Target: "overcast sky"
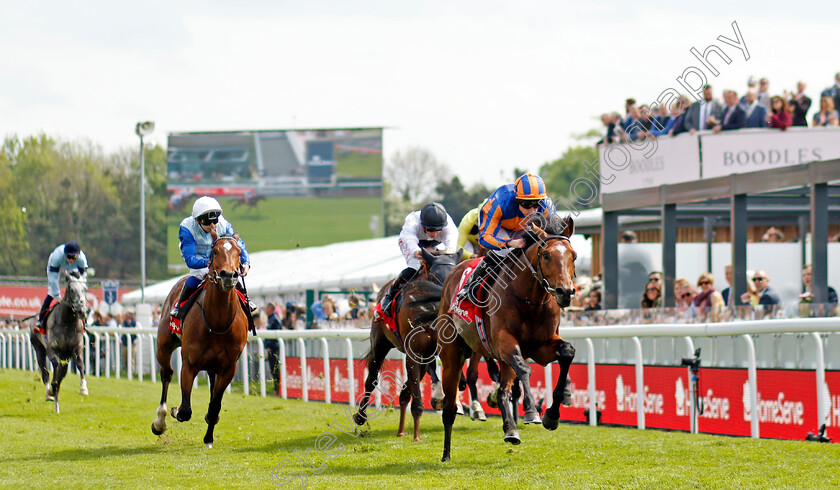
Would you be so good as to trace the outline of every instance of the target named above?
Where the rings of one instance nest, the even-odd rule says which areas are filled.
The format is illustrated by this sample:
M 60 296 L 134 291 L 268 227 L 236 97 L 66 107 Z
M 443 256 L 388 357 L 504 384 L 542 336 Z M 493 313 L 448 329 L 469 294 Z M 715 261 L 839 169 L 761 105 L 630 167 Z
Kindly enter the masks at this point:
M 840 68 L 838 23 L 840 3 L 808 0 L 793 2 L 657 2 L 472 1 L 255 1 L 222 2 L 152 1 L 131 3 L 108 1 L 76 2 L 45 1 L 4 3 L 0 26 L 3 66 L 0 77 L 0 136 L 43 132 L 67 139 L 87 139 L 110 151 L 139 143 L 132 130 L 138 120 L 156 121 L 155 142 L 166 145 L 166 133 L 180 131 L 384 126 L 385 156 L 410 145 L 426 146 L 466 182 L 497 186 L 509 180 L 513 167 L 537 170 L 541 164 L 558 157 L 573 141 L 569 135 L 599 126 L 598 114 L 622 109 L 626 96 L 649 103 L 670 86 L 685 92 L 675 81 L 688 66 L 701 66 L 688 50 L 716 44 L 733 60 L 729 65 L 712 57 L 721 75 L 708 79 L 716 87 L 743 91 L 750 75 L 769 77 L 773 94 L 794 87 L 798 79 L 805 80 L 812 98 L 829 85 Z M 741 51 L 716 40 L 722 35 L 735 40 L 732 22 L 736 20 L 751 58 L 746 61 Z

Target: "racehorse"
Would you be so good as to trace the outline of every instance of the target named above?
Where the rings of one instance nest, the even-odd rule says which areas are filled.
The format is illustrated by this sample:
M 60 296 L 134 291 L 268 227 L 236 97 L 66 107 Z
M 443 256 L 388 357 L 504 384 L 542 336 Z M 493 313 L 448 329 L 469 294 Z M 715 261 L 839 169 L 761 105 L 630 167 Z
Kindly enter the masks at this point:
M 237 209 L 241 205 L 247 205 L 249 208 L 254 209 L 256 208 L 259 202 L 266 199 L 266 195 L 258 195 L 254 196 L 245 195 L 233 202 L 233 209 Z
M 427 326 L 436 319 L 438 306 L 435 300 L 428 301 L 421 298 L 440 297 L 440 285 L 460 260 L 462 253 L 434 255 L 421 248 L 425 264 L 418 280 L 413 281 L 402 288 L 401 294 L 403 298 L 402 306 L 396 314 L 395 319 L 398 336 L 388 328 L 382 319 L 374 319 L 371 324 L 370 351 L 365 358 L 368 368 L 368 373 L 365 385 L 365 392 L 362 396 L 357 413 L 353 417 L 356 425 L 363 425 L 367 419 L 366 409 L 373 391 L 376 387 L 382 363 L 388 353 L 395 347 L 406 355 L 406 374 L 407 380 L 400 391 L 400 420 L 397 437 L 405 437 L 405 418 L 408 404 L 411 400 L 411 411 L 414 421 L 414 441 L 420 441 L 420 427 L 419 423 L 423 408 L 420 383 L 426 372 L 426 364 L 434 361 L 435 344 Z M 377 300 L 378 302 L 390 286 L 391 281 L 381 289 Z M 395 304 L 400 298 L 394 298 Z
M 79 394 L 88 395 L 83 354 L 85 335 L 85 322 L 87 314 L 86 283 L 76 272 L 72 275 L 65 272 L 64 277 L 68 280 L 65 293 L 60 303 L 48 312 L 44 321 L 45 335 L 35 331 L 35 321 L 30 328 L 30 341 L 35 351 L 43 382 L 46 386 L 46 400 L 54 402 L 55 413 L 59 413 L 59 391 L 60 385 L 67 372 L 69 360 L 72 358 L 79 371 L 81 379 Z M 53 382 L 49 383 L 49 373 L 46 362 L 47 357 L 53 366 Z
M 482 311 L 484 329 L 480 332 L 476 325 L 448 313 L 452 299 L 456 294 L 468 262 L 458 265 L 444 283 L 438 318 L 435 324 L 435 337 L 441 347 L 442 379 L 445 398 L 442 417 L 445 431 L 443 461 L 449 461 L 453 423 L 455 419 L 455 398 L 464 359 L 472 352 L 500 360 L 501 375 L 498 402 L 503 420 L 504 440 L 515 445 L 521 442 L 511 411 L 511 388 L 515 378 L 520 379 L 523 396 L 524 423 L 538 423 L 540 419 L 530 388 L 530 367 L 526 361 L 529 357 L 542 366 L 557 360 L 561 369 L 553 394 L 552 403 L 543 416 L 542 423 L 546 429 L 556 430 L 559 420 L 559 406 L 563 398 L 569 367 L 574 357 L 574 347 L 556 334 L 563 308 L 569 306 L 575 290 L 573 282 L 576 254 L 569 241 L 575 227 L 571 217 L 561 219 L 554 217 L 539 227 L 533 224 L 525 235 L 525 248 L 510 254 L 503 263 L 494 283 L 487 286 L 488 301 Z
M 170 319 L 168 312 L 163 314 L 158 328 L 156 357 L 161 369 L 162 395 L 156 418 L 152 425 L 152 432 L 159 436 L 166 430 L 167 400 L 168 389 L 173 373 L 170 361 L 172 352 L 181 345 L 182 368 L 180 375 L 182 398 L 180 407 L 172 407 L 171 415 L 180 422 L 190 420 L 192 413 L 190 398 L 194 380 L 199 371 L 206 370 L 209 376 L 211 396 L 205 420 L 208 425 L 204 440 L 205 446 L 211 448 L 213 444 L 213 430 L 218 421 L 222 398 L 235 373 L 237 363 L 247 340 L 248 319 L 242 308 L 236 289 L 240 268 L 240 250 L 235 236 L 226 235 L 218 236 L 214 231 L 210 233 L 214 241 L 209 260 L 209 269 L 204 290 L 195 302 L 196 308 L 190 308 L 182 322 L 182 335 L 177 335 L 169 329 Z M 160 311 L 169 312 L 174 302 L 178 300 L 185 277 L 173 287 Z

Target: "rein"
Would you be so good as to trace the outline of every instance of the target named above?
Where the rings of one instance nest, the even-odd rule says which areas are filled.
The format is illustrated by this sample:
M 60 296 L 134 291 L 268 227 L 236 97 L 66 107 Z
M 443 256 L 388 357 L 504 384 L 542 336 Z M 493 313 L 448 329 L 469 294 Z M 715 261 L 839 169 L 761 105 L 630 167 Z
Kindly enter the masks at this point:
M 218 242 L 222 240 L 231 240 L 235 242 L 238 240 L 234 236 L 228 235 L 220 236 L 212 243 L 211 250 L 210 256 L 208 260 L 209 266 L 212 266 L 214 256 L 216 252 L 215 247 Z M 221 279 L 217 271 L 213 267 L 212 271 L 209 271 L 207 276 L 209 281 L 217 285 Z
M 512 289 L 515 296 L 522 301 L 529 305 L 536 306 L 543 306 L 551 300 L 551 296 L 555 294 L 556 288 L 552 287 L 544 275 L 542 268 L 542 262 L 540 256 L 544 244 L 550 240 L 557 239 L 569 242 L 569 238 L 561 235 L 551 235 L 540 241 L 537 251 L 538 270 L 535 269 L 532 263 L 528 259 L 526 262 L 531 273 L 534 278 L 548 296 L 542 303 L 533 302 L 528 299 L 517 294 L 515 290 Z
M 234 315 L 230 322 L 225 330 L 220 332 L 212 329 L 209 325 L 206 318 L 206 314 L 205 310 L 203 306 L 200 302 L 196 301 L 195 304 L 198 305 L 202 312 L 202 316 L 203 322 L 205 327 L 208 332 L 217 335 L 222 335 L 226 334 L 230 332 L 235 321 L 238 315 L 239 309 L 237 304 L 235 310 Z

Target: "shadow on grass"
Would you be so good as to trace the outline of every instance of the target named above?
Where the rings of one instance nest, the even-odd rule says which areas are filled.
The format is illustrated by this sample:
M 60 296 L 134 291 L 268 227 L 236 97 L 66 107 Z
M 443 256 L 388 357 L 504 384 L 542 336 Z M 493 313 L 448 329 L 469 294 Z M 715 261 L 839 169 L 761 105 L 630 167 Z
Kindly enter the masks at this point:
M 22 457 L 16 457 L 4 458 L 5 461 L 31 461 L 40 463 L 59 462 L 98 460 L 105 458 L 131 456 L 167 452 L 167 448 L 163 446 L 147 446 L 134 448 L 114 447 L 86 448 L 76 448 L 68 449 L 52 452 L 41 452 Z

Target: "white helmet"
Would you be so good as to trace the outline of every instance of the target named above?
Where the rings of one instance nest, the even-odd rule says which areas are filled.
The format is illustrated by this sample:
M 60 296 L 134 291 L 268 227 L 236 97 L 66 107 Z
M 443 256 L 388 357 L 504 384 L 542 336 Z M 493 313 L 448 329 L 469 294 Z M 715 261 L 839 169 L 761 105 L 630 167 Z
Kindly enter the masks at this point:
M 196 200 L 192 209 L 192 217 L 196 218 L 214 210 L 219 214 L 221 214 L 222 210 L 221 206 L 217 200 L 208 196 L 203 196 Z

